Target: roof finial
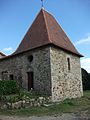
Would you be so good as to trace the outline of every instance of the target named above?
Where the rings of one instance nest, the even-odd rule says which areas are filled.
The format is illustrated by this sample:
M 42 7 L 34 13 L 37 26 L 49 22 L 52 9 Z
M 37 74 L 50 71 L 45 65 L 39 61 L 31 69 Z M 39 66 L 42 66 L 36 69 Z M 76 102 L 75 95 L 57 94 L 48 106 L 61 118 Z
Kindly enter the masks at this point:
M 42 4 L 42 6 L 40 7 L 44 8 L 44 5 L 43 0 L 41 0 Z

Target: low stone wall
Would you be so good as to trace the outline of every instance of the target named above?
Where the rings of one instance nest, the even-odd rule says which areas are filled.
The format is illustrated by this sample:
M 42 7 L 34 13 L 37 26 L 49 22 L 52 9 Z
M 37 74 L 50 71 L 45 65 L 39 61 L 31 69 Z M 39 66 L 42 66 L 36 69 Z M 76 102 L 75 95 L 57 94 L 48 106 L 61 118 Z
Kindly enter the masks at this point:
M 23 100 L 13 103 L 8 102 L 4 103 L 5 102 L 1 103 L 0 104 L 0 109 L 18 109 L 25 108 L 34 107 L 38 107 L 42 106 L 47 103 L 50 103 L 51 101 L 51 96 L 49 97 L 40 97 L 36 99 L 34 99 L 34 98 L 29 100 L 27 99 L 28 100 Z

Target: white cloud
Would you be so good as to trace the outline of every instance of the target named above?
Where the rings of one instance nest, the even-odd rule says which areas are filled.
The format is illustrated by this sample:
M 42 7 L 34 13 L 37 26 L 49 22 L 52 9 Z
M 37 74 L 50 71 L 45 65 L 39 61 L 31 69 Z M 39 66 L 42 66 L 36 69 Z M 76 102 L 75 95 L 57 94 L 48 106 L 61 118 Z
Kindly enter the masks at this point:
M 85 69 L 86 70 L 88 70 L 86 71 L 90 73 L 90 58 L 82 58 L 81 61 L 81 67 Z
M 76 42 L 75 45 L 86 44 L 90 43 L 90 32 L 89 34 L 88 32 L 87 37 L 81 39 Z
M 8 51 L 12 51 L 13 50 L 12 47 L 7 47 L 9 48 L 5 48 L 2 50 L 7 52 Z

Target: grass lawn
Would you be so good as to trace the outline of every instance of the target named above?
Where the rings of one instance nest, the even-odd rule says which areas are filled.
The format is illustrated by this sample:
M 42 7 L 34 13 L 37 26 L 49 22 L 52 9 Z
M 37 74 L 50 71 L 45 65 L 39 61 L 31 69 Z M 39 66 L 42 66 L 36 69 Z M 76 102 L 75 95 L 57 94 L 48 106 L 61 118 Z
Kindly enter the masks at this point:
M 90 91 L 84 91 L 84 96 L 81 98 L 72 99 L 70 100 L 68 99 L 64 101 L 57 104 L 53 104 L 52 106 L 47 107 L 41 106 L 43 107 L 35 107 L 27 108 L 23 109 L 25 108 L 18 110 L 5 110 L 7 111 L 3 110 L 0 110 L 0 115 L 13 115 L 28 116 L 34 116 L 32 115 L 36 116 L 51 115 L 53 115 L 65 113 L 78 113 L 82 111 L 87 111 L 88 114 L 90 114 Z

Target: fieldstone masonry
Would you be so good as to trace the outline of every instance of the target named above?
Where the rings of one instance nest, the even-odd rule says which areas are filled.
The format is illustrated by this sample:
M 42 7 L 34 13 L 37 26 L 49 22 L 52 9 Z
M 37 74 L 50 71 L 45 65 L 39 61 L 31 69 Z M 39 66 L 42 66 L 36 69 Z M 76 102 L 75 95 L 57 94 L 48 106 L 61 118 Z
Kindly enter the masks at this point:
M 38 91 L 38 92 L 49 94 L 51 95 L 51 77 L 50 70 L 51 72 L 50 65 L 50 47 L 45 47 L 47 48 L 42 48 L 32 51 L 27 52 L 22 54 L 17 55 L 19 56 L 15 56 L 5 59 L 1 59 L 0 62 L 0 79 L 5 80 L 10 80 L 10 75 L 13 75 L 14 80 L 18 80 L 17 81 L 19 84 L 20 85 L 25 88 L 28 89 L 28 83 L 27 72 L 28 72 L 32 71 L 34 74 L 33 78 L 34 82 L 33 81 L 34 86 L 34 90 Z M 28 60 L 28 56 L 31 56 L 29 55 L 33 55 L 33 61 L 31 62 Z
M 54 47 L 46 46 L 48 47 L 45 47 L 24 53 L 17 56 L 14 56 L 10 58 L 6 59 L 1 59 L 0 62 L 0 79 L 5 80 L 3 79 L 8 80 L 10 79 L 10 75 L 13 75 L 14 79 L 15 80 L 23 87 L 27 89 L 28 89 L 28 83 L 27 72 L 32 71 L 33 71 L 34 75 L 34 90 L 45 94 L 52 95 L 52 101 L 59 101 L 63 100 L 67 98 L 71 98 L 80 97 L 83 95 L 82 84 L 81 77 L 80 58 L 75 55 L 73 55 L 58 48 Z M 68 68 L 68 65 L 67 60 L 68 56 L 70 59 L 70 66 L 71 68 L 69 72 Z M 28 59 L 28 58 L 29 55 L 33 55 L 33 60 L 31 63 Z M 3 72 L 3 76 L 2 74 Z
M 67 98 L 72 98 L 81 97 L 83 94 L 82 86 L 81 73 L 80 62 L 80 58 L 75 55 L 73 55 L 69 53 L 57 48 L 51 47 L 50 52 L 51 69 L 51 73 L 52 89 L 52 100 L 54 101 L 58 101 L 63 100 Z M 68 64 L 67 60 L 68 56 L 70 59 L 70 70 L 68 70 Z

